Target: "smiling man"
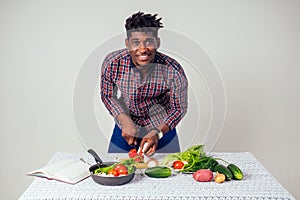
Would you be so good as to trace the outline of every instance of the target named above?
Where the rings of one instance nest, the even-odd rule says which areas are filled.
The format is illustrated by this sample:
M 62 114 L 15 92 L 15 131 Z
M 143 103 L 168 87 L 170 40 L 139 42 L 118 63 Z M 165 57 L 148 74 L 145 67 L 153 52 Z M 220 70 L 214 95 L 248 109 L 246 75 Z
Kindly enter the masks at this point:
M 157 19 L 157 15 L 145 14 L 139 11 L 128 18 L 125 25 L 127 36 L 125 40 L 125 44 L 127 48 L 115 51 L 107 55 L 102 65 L 100 91 L 103 103 L 115 120 L 115 124 L 108 151 L 109 153 L 126 152 L 133 148 L 137 148 L 141 147 L 146 155 L 151 155 L 155 152 L 163 152 L 168 153 L 180 151 L 179 143 L 177 133 L 175 128 L 187 112 L 187 96 L 188 84 L 187 79 L 183 69 L 177 61 L 166 55 L 157 51 L 161 42 L 158 36 L 158 30 L 163 27 L 161 22 L 161 18 Z

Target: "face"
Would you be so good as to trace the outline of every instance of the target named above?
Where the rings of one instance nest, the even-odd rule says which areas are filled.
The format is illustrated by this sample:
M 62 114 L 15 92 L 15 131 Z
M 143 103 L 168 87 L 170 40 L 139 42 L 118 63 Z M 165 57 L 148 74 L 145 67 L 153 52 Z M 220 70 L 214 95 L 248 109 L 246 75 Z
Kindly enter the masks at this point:
M 130 54 L 134 63 L 136 67 L 140 69 L 148 65 L 148 64 L 153 62 L 156 52 L 160 44 L 160 42 L 159 38 L 154 37 L 152 32 L 146 32 L 148 33 L 142 32 L 131 32 L 131 37 L 126 39 L 125 42 L 127 48 L 129 48 Z

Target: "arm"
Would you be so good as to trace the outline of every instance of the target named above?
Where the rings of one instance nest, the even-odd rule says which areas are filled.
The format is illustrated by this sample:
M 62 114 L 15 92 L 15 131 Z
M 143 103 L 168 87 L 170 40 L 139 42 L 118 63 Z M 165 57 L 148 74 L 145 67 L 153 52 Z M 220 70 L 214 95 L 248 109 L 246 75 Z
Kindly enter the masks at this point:
M 181 74 L 179 71 L 178 73 L 174 79 L 171 90 L 170 91 L 170 109 L 167 116 L 164 120 L 164 123 L 171 129 L 175 128 L 185 115 L 187 111 L 188 105 L 188 83 L 187 79 L 185 75 L 182 70 Z
M 117 100 L 114 96 L 113 94 L 114 92 L 115 84 L 113 80 L 114 78 L 114 74 L 116 70 L 112 65 L 105 60 L 103 63 L 101 70 L 100 92 L 100 93 L 102 101 L 109 112 L 116 120 L 117 118 L 117 117 L 120 113 L 124 113 L 124 110 Z
M 188 82 L 183 70 L 179 70 L 181 71 L 176 71 L 176 73 L 174 73 L 174 78 L 171 85 L 170 93 L 170 108 L 166 117 L 156 128 L 162 131 L 163 133 L 164 134 L 170 130 L 176 127 L 178 123 L 179 123 L 186 113 L 187 112 L 188 100 L 187 101 L 188 93 Z M 148 133 L 143 139 L 141 143 L 141 147 L 144 147 L 143 146 L 146 142 L 149 143 L 148 148 L 145 149 L 146 155 L 150 155 L 154 153 L 157 147 L 158 143 L 157 130 L 152 130 L 148 132 Z
M 142 140 L 140 146 L 141 148 L 139 149 L 143 149 L 145 154 L 148 156 L 150 156 L 155 153 L 156 149 L 158 145 L 158 141 L 157 130 L 150 130 L 147 134 Z M 168 126 L 166 124 L 162 123 L 156 128 L 159 130 L 164 134 L 170 130 Z M 145 149 L 144 149 L 144 146 L 145 143 L 148 143 L 147 147 Z
M 137 132 L 134 124 L 130 117 L 126 114 L 123 108 L 120 104 L 118 100 L 113 94 L 114 92 L 115 84 L 113 80 L 115 70 L 112 65 L 105 60 L 103 63 L 101 70 L 101 83 L 100 87 L 101 99 L 107 109 L 112 116 L 121 124 L 122 128 L 122 135 L 129 145 L 136 145 L 136 134 Z
M 119 121 L 122 126 L 122 137 L 126 140 L 129 145 L 137 145 L 137 139 L 136 137 L 137 131 L 133 122 L 131 118 L 126 114 L 124 113 L 122 113 L 117 116 L 117 120 Z

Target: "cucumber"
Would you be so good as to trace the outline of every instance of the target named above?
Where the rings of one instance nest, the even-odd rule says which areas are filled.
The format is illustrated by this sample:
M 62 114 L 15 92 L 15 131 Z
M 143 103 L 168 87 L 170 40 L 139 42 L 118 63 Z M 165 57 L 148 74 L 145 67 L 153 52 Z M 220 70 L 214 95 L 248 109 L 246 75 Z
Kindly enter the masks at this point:
M 167 167 L 159 166 L 154 166 L 156 167 L 151 167 L 146 169 L 145 172 L 146 175 L 150 177 L 157 178 L 165 178 L 170 176 L 171 174 L 171 169 Z
M 233 176 L 233 179 L 238 180 L 242 180 L 243 178 L 243 174 L 240 168 L 233 164 L 229 164 L 227 167 L 231 172 Z
M 228 181 L 232 179 L 233 178 L 233 174 L 231 172 L 228 168 L 221 164 L 219 164 L 215 166 L 214 171 L 215 171 L 221 174 L 224 174 L 226 178 L 225 180 Z

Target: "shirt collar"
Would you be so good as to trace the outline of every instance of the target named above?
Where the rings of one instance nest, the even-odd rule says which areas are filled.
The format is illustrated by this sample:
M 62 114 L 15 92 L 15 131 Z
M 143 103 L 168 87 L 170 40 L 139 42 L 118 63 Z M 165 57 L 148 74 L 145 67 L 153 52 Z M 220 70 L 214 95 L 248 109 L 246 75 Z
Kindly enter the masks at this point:
M 154 63 L 161 64 L 163 64 L 163 59 L 162 61 L 161 57 L 157 51 L 156 54 L 154 58 Z M 130 57 L 130 64 L 129 65 L 130 69 L 137 70 L 136 66 L 134 64 L 131 55 Z

